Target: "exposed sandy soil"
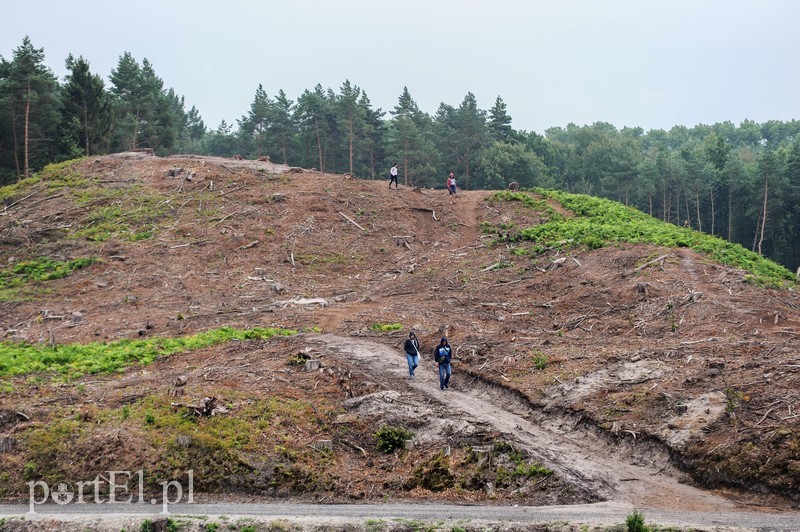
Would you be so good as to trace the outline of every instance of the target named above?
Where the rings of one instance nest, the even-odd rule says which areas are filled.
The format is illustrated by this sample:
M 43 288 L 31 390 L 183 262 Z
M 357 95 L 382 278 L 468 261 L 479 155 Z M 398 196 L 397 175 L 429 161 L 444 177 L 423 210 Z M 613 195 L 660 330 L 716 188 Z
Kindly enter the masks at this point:
M 192 334 L 226 325 L 241 328 L 280 326 L 306 331 L 297 336 L 237 342 L 175 355 L 115 376 L 93 376 L 61 385 L 12 378 L 13 391 L 0 395 L 0 436 L 13 437 L 17 445 L 2 458 L 9 499 L 25 491 L 22 468 L 32 458 L 26 434 L 73 415 L 86 423 L 80 435 L 53 454 L 54 470 L 81 479 L 112 469 L 170 471 L 163 458 L 176 450 L 172 439 L 160 441 L 139 424 L 109 420 L 106 413 L 129 404 L 134 410 L 219 396 L 232 408 L 229 417 L 253 414 L 248 408 L 277 397 L 309 404 L 302 420 L 287 416 L 233 458 L 208 461 L 200 491 L 244 497 L 288 497 L 325 502 L 392 499 L 551 504 L 620 500 L 648 509 L 722 510 L 746 506 L 794 508 L 800 483 L 799 392 L 800 301 L 795 291 L 758 288 L 745 282 L 743 271 L 718 265 L 689 250 L 632 245 L 535 257 L 511 254 L 514 245 L 481 226 L 522 228 L 540 222 L 544 215 L 516 202 L 489 202 L 490 191 L 465 191 L 453 202 L 443 190 L 388 190 L 385 181 L 362 181 L 259 162 L 208 158 L 162 158 L 123 154 L 84 160 L 75 167 L 90 183 L 50 190 L 41 183 L 7 201 L 7 206 L 38 189 L 38 193 L 0 212 L 0 265 L 45 255 L 62 259 L 95 256 L 102 260 L 65 278 L 31 288 L 26 301 L 0 302 L 0 327 L 9 341 L 71 343 Z M 74 234 L 96 222 L 98 209 L 119 207 L 133 232 L 151 229 L 154 237 L 132 242 L 119 235 L 98 243 Z M 444 334 L 456 350 L 452 390 L 440 392 L 428 353 Z M 375 448 L 373 431 L 384 423 L 414 431 L 414 449 L 385 456 Z M 500 443 L 553 470 L 553 475 L 500 483 L 497 470 L 515 467 Z M 274 482 L 279 446 L 304 450 L 302 482 Z M 400 345 L 413 327 L 423 343 L 423 365 L 411 383 Z M 334 453 L 317 464 L 311 447 L 320 439 L 331 439 Z M 475 449 L 494 446 L 490 470 L 476 466 Z M 311 372 L 289 362 L 301 351 L 322 364 Z M 191 464 L 221 451 L 189 444 Z M 178 375 L 189 377 L 180 399 L 168 396 Z M 81 201 L 81 190 L 106 190 L 105 196 Z M 399 331 L 373 331 L 372 324 L 403 324 Z M 234 463 L 236 468 L 211 475 L 211 470 Z M 177 177 L 167 177 L 174 167 L 186 169 Z M 450 473 L 456 485 L 438 482 Z

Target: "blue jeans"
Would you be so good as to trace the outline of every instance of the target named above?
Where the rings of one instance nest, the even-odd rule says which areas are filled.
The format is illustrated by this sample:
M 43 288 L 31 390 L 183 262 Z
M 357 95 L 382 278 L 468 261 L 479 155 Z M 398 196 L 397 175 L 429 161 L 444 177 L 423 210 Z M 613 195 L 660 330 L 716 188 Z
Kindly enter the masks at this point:
M 448 388 L 449 382 L 451 375 L 451 363 L 441 364 L 438 367 L 439 376 L 440 384 L 440 389 Z
M 414 376 L 414 370 L 418 367 L 419 361 L 419 355 L 406 353 L 406 357 L 409 369 L 409 376 L 412 377 Z

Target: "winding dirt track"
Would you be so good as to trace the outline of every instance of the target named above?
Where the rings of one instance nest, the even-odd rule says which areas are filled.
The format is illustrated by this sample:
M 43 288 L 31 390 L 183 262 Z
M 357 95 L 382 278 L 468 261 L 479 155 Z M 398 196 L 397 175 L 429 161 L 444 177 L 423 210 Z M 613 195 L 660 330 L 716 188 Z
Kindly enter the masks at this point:
M 490 427 L 518 445 L 542 463 L 588 492 L 607 500 L 629 503 L 636 507 L 664 510 L 718 511 L 735 509 L 737 504 L 721 496 L 682 484 L 680 474 L 668 464 L 668 457 L 652 457 L 652 450 L 647 449 L 647 458 L 640 453 L 634 464 L 623 448 L 611 446 L 588 432 L 572 427 L 567 419 L 550 418 L 539 412 L 533 412 L 507 391 L 460 380 L 455 361 L 452 390 L 439 391 L 438 378 L 431 361 L 423 361 L 414 381 L 408 381 L 405 360 L 399 352 L 374 342 L 331 335 L 321 335 L 308 341 L 324 344 L 329 353 L 344 357 L 390 389 L 401 389 L 404 385 L 414 401 L 421 402 L 425 397 L 445 405 L 449 416 L 465 418 L 471 423 Z

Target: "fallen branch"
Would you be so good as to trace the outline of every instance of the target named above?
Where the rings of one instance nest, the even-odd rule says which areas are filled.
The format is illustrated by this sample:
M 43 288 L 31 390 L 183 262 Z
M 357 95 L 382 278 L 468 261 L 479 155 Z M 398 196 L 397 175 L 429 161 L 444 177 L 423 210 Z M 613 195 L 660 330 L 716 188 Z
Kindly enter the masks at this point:
M 756 426 L 760 425 L 774 409 L 775 408 L 770 408 L 755 425 Z
M 36 201 L 30 204 L 29 207 L 32 207 L 41 203 L 48 200 L 63 196 L 63 193 L 59 193 Z
M 420 211 L 429 212 L 431 213 L 434 220 L 438 221 L 438 218 L 436 218 L 435 212 L 433 209 L 420 207 L 409 207 L 413 210 L 417 210 Z
M 223 196 L 229 193 L 245 188 L 245 185 L 241 185 L 241 186 L 230 189 L 226 191 L 220 192 L 220 196 Z
M 657 263 L 661 263 L 660 268 L 663 272 L 663 261 L 667 258 L 671 256 L 670 254 L 665 254 L 645 263 L 637 267 L 627 274 L 628 275 L 635 273 L 637 273 L 643 269 L 653 264 Z
M 242 211 L 237 211 L 235 212 L 230 214 L 222 218 L 216 222 L 210 225 L 213 227 L 220 224 L 226 220 L 240 213 Z
M 210 240 L 199 240 L 188 243 L 179 245 L 171 246 L 170 249 L 174 249 L 191 246 L 194 245 L 206 243 L 210 242 Z
M 345 218 L 348 221 L 363 231 L 367 232 L 366 231 L 366 229 L 365 229 L 349 217 L 343 213 L 342 212 L 338 213 Z
M 241 246 L 237 249 L 241 250 L 248 249 L 253 247 L 259 244 L 260 242 L 261 241 L 257 240 L 245 245 Z
M 358 450 L 362 453 L 365 458 L 367 455 L 366 451 L 362 448 L 346 440 L 342 440 L 342 442 Z
M 40 192 L 42 190 L 38 190 L 6 206 L 5 205 L 5 209 L 8 209 L 15 206 L 25 200 Z

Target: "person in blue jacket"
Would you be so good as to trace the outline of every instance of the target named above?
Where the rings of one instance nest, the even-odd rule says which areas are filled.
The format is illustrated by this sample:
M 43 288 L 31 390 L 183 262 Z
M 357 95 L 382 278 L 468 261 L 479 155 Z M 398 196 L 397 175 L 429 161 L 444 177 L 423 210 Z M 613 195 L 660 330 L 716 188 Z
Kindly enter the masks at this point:
M 451 375 L 451 366 L 452 350 L 446 337 L 443 337 L 434 350 L 434 359 L 438 364 L 438 368 L 440 384 L 440 389 L 444 390 L 449 388 L 449 382 Z
M 414 379 L 414 370 L 419 366 L 419 349 L 420 345 L 418 340 L 414 331 L 410 331 L 408 339 L 405 340 L 404 349 L 409 369 L 409 379 Z

